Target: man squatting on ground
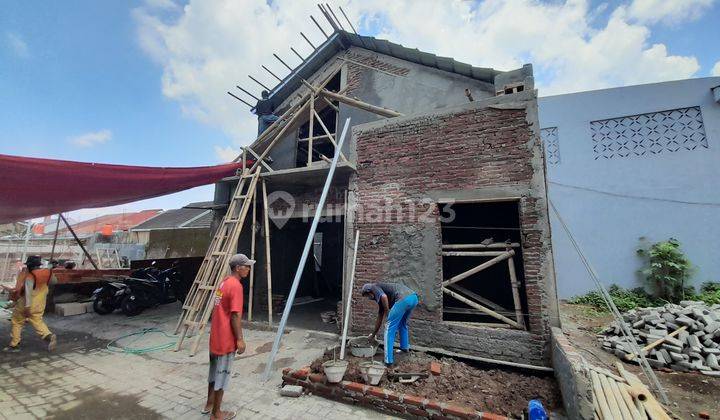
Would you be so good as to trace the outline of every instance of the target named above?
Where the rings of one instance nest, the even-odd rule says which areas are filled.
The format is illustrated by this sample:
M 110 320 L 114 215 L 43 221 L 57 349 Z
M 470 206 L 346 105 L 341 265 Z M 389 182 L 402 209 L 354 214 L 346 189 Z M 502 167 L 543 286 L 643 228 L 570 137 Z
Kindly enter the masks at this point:
M 53 351 L 57 341 L 56 336 L 48 328 L 43 319 L 47 296 L 49 290 L 48 285 L 57 282 L 50 269 L 42 268 L 42 260 L 40 256 L 29 256 L 23 268 L 17 276 L 15 288 L 2 287 L 10 291 L 11 299 L 15 300 L 15 305 L 11 319 L 11 340 L 9 346 L 4 349 L 11 352 L 18 351 L 23 327 L 26 321 L 30 323 L 40 337 L 48 343 L 48 351 Z
M 229 411 L 221 411 L 222 397 L 230 379 L 232 364 L 236 354 L 242 354 L 246 348 L 242 333 L 243 289 L 241 280 L 249 275 L 251 267 L 255 262 L 243 254 L 236 254 L 230 258 L 229 263 L 231 274 L 220 283 L 215 294 L 211 325 L 209 347 L 210 358 L 208 382 L 208 395 L 203 414 L 211 413 L 210 418 L 214 420 L 228 420 L 234 418 L 237 413 Z
M 396 332 L 400 334 L 400 350 L 407 353 L 410 349 L 409 332 L 407 324 L 413 310 L 418 305 L 418 297 L 416 293 L 405 285 L 394 283 L 381 283 L 369 283 L 362 286 L 361 294 L 377 302 L 379 309 L 374 331 L 368 338 L 374 340 L 382 324 L 383 319 L 387 318 L 384 334 L 385 351 L 384 362 L 390 368 L 394 362 L 393 348 Z

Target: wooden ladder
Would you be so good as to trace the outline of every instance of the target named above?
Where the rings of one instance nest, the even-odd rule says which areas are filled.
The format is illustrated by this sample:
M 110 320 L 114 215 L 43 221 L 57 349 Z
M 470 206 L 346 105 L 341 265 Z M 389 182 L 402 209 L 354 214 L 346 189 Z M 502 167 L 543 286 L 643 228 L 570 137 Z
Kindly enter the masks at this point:
M 194 332 L 198 332 L 191 348 L 191 356 L 196 353 L 201 339 L 213 309 L 213 297 L 217 287 L 228 271 L 228 262 L 230 257 L 237 253 L 237 245 L 247 215 L 252 203 L 260 173 L 261 168 L 259 164 L 253 172 L 245 169 L 239 180 L 227 211 L 213 239 L 182 307 L 183 311 L 176 327 L 175 334 L 181 333 L 176 346 L 176 352 L 180 349 L 185 338 Z

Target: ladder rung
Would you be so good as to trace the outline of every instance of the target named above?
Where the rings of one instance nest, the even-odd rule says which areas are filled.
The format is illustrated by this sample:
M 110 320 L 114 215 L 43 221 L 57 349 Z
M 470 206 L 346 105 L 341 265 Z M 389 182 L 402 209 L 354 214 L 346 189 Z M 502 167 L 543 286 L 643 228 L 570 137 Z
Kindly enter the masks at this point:
M 188 326 L 195 326 L 199 324 L 199 323 L 195 321 L 191 321 L 187 320 L 183 322 L 185 323 L 184 324 Z
M 194 309 L 192 310 L 197 310 L 197 308 L 189 305 L 184 305 L 183 304 L 182 309 L 187 310 Z
M 215 288 L 214 286 L 206 285 L 200 285 L 199 284 L 198 289 L 205 290 L 214 290 Z
M 236 223 L 240 220 L 238 219 L 228 219 L 223 222 L 225 223 Z

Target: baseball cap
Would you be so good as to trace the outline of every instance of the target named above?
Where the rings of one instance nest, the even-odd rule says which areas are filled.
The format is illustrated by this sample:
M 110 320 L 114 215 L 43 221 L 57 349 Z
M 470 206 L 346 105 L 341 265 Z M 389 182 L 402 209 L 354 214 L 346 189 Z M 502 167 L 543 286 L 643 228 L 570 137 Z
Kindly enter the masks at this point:
M 373 296 L 375 294 L 373 289 L 374 285 L 373 283 L 365 283 L 361 288 L 361 294 L 363 295 L 367 293 L 373 292 Z M 373 297 L 369 298 L 372 299 L 372 298 Z
M 252 266 L 256 261 L 248 258 L 245 254 L 237 254 L 232 256 L 229 260 L 229 265 L 232 271 L 237 265 Z

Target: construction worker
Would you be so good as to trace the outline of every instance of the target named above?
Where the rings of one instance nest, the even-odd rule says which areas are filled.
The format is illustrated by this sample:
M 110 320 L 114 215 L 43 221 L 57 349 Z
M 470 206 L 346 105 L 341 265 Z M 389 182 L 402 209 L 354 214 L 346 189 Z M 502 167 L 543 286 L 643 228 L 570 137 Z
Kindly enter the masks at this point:
M 232 364 L 236 354 L 242 354 L 246 347 L 243 337 L 241 321 L 243 308 L 243 287 L 240 280 L 249 276 L 251 266 L 256 262 L 243 254 L 236 254 L 230 258 L 229 263 L 231 274 L 220 283 L 215 293 L 211 324 L 209 347 L 210 359 L 208 382 L 208 395 L 203 414 L 211 413 L 211 420 L 228 420 L 234 418 L 237 413 L 230 411 L 221 411 L 221 405 L 224 392 L 228 385 L 231 374 Z
M 56 335 L 49 330 L 43 319 L 48 291 L 48 286 L 56 281 L 50 269 L 42 268 L 42 260 L 40 256 L 29 256 L 24 267 L 19 274 L 14 288 L 4 288 L 11 292 L 11 296 L 16 300 L 11 320 L 11 341 L 4 351 L 18 352 L 23 327 L 26 321 L 30 323 L 40 337 L 47 342 L 47 351 L 54 351 L 57 342 Z
M 279 117 L 273 113 L 273 106 L 272 101 L 269 100 L 269 93 L 267 90 L 263 90 L 261 94 L 261 98 L 257 103 L 254 109 L 255 114 L 258 116 L 258 136 L 261 134 L 275 122 Z
M 384 361 L 387 367 L 392 367 L 394 360 L 393 348 L 396 332 L 400 334 L 400 351 L 409 352 L 410 346 L 407 322 L 413 310 L 418 305 L 418 297 L 416 293 L 405 285 L 394 283 L 381 283 L 369 283 L 362 286 L 361 294 L 376 302 L 379 307 L 378 315 L 373 333 L 368 336 L 370 340 L 374 341 L 383 321 L 387 316 L 384 335 L 385 356 Z

